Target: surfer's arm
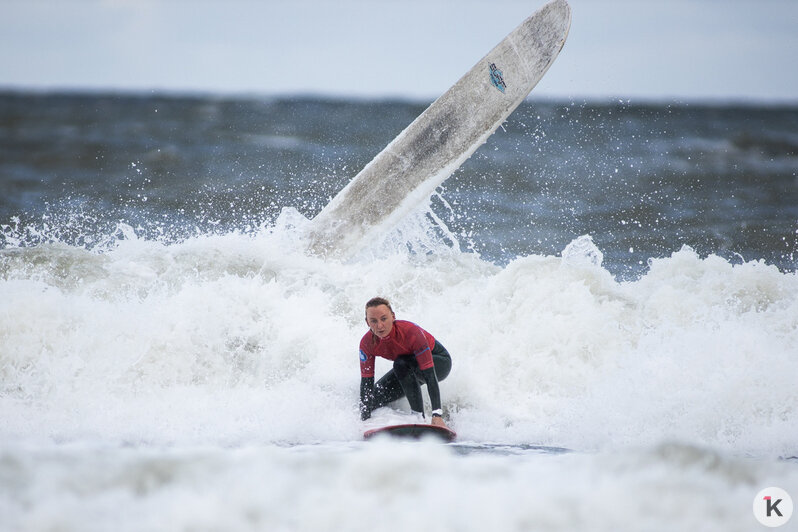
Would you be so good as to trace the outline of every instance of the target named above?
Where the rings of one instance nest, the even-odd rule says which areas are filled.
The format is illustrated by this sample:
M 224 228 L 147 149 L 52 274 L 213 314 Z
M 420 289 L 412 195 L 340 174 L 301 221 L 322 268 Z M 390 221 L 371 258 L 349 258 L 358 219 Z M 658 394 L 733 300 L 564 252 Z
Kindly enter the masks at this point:
M 371 414 L 374 397 L 374 377 L 361 377 L 360 392 L 360 407 L 361 419 L 364 420 L 370 418 Z
M 374 354 L 369 351 L 368 345 L 368 341 L 371 340 L 369 332 L 361 341 L 359 355 L 361 379 L 360 390 L 360 411 L 362 420 L 368 419 L 374 406 L 374 375 L 375 359 Z
M 426 382 L 431 404 L 431 407 L 433 412 L 441 410 L 441 402 L 439 386 L 437 376 L 435 372 L 434 366 L 429 368 L 422 370 L 422 374 Z

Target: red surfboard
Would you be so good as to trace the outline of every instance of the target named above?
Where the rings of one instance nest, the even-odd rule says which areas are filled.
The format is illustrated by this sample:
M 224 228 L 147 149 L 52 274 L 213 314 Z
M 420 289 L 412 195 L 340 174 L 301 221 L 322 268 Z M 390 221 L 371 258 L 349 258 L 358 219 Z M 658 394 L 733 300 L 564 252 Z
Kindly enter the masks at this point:
M 363 438 L 367 440 L 380 435 L 406 439 L 420 439 L 427 436 L 437 438 L 445 442 L 449 442 L 454 441 L 457 436 L 455 432 L 446 427 L 442 427 L 429 424 L 401 424 L 372 429 L 365 432 Z

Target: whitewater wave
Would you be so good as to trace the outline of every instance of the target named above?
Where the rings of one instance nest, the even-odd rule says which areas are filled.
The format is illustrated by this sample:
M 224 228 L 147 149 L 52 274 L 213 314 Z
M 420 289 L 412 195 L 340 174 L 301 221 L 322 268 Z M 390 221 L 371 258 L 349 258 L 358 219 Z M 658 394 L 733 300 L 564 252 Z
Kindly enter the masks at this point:
M 276 224 L 253 231 L 199 236 L 171 242 L 141 238 L 129 227 L 103 251 L 58 242 L 0 249 L 0 400 L 4 413 L 3 437 L 9 441 L 95 441 L 160 444 L 345 441 L 357 439 L 363 428 L 357 416 L 358 340 L 365 330 L 361 309 L 368 298 L 378 294 L 391 298 L 398 317 L 421 323 L 446 345 L 455 359 L 452 374 L 441 384 L 445 413 L 464 441 L 530 443 L 587 449 L 675 440 L 745 452 L 783 455 L 795 452 L 794 434 L 798 433 L 798 404 L 793 383 L 798 365 L 798 278 L 759 261 L 733 264 L 716 256 L 701 257 L 687 246 L 668 257 L 650 260 L 649 271 L 636 281 L 618 282 L 602 265 L 602 253 L 587 235 L 573 241 L 560 256 L 524 255 L 501 267 L 461 249 L 455 235 L 440 236 L 446 227 L 420 212 L 358 257 L 345 262 L 306 255 L 300 236 L 304 218 L 287 210 Z

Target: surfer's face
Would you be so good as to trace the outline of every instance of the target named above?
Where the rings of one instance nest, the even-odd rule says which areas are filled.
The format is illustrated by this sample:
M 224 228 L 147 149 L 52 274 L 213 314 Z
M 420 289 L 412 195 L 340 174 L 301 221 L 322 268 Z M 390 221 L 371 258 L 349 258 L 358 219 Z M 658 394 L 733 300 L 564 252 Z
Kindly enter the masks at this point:
M 392 311 L 385 305 L 381 305 L 374 307 L 370 307 L 366 309 L 366 322 L 372 332 L 379 337 L 383 338 L 388 336 L 392 329 L 395 317 Z

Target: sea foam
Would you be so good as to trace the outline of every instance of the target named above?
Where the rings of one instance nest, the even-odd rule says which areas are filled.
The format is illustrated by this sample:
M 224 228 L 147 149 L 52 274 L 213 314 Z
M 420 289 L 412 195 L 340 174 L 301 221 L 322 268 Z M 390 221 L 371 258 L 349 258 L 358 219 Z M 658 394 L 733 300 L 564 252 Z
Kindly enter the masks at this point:
M 198 236 L 177 242 L 148 240 L 129 233 L 104 252 L 56 243 L 0 251 L 0 363 L 5 439 L 17 441 L 82 441 L 173 443 L 311 442 L 356 440 L 359 434 L 357 341 L 364 332 L 363 303 L 375 294 L 391 298 L 398 317 L 420 323 L 453 353 L 453 372 L 441 385 L 446 416 L 463 439 L 479 442 L 532 443 L 587 449 L 675 440 L 739 451 L 780 455 L 793 452 L 798 426 L 798 406 L 792 377 L 798 368 L 798 278 L 759 261 L 734 264 L 716 256 L 700 257 L 690 247 L 650 262 L 649 271 L 638 280 L 619 282 L 601 266 L 601 252 L 587 235 L 572 242 L 560 256 L 523 255 L 501 267 L 448 243 L 431 252 L 417 252 L 388 239 L 365 256 L 347 261 L 326 260 L 304 253 L 298 233 L 301 219 L 281 222 L 256 232 Z M 379 360 L 377 373 L 387 371 L 390 363 Z M 427 236 L 420 250 L 437 244 Z

